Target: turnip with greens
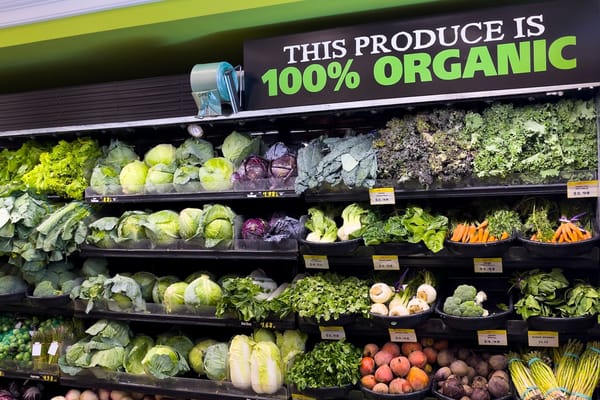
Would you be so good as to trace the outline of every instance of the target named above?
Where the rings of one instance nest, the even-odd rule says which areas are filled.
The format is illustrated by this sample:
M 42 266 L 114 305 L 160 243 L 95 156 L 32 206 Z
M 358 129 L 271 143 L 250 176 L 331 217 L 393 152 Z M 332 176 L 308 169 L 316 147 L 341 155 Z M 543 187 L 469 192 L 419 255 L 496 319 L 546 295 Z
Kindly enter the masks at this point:
M 369 296 L 371 300 L 375 303 L 387 303 L 394 295 L 394 289 L 387 284 L 382 282 L 379 282 L 372 285 L 369 290 Z

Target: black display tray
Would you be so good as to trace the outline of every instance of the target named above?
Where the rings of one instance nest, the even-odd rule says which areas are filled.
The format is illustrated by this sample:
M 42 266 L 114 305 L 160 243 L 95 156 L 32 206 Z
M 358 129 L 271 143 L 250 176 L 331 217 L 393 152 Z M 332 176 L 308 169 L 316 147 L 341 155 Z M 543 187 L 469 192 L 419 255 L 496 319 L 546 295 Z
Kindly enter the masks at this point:
M 435 307 L 435 303 L 431 304 L 429 309 L 423 312 L 406 316 L 389 316 L 379 315 L 371 313 L 370 316 L 373 321 L 375 325 L 386 328 L 412 328 L 417 326 L 423 323 L 429 319 L 433 314 Z
M 27 295 L 26 298 L 27 302 L 38 307 L 55 307 L 67 305 L 71 302 L 70 295 L 68 294 L 60 294 L 62 295 L 50 296 L 39 296 Z
M 595 326 L 597 322 L 597 315 L 591 315 L 589 316 L 568 318 L 564 317 L 543 317 L 537 316 L 531 317 L 526 320 L 527 324 L 529 330 L 533 330 L 550 331 L 562 333 L 581 333 Z
M 429 387 L 423 390 L 415 391 L 410 393 L 396 394 L 392 394 L 378 393 L 364 387 L 365 386 L 360 385 L 360 390 L 363 392 L 365 399 L 370 400 L 421 400 L 425 398 L 429 395 L 431 387 L 431 383 Z
M 302 239 L 298 239 L 300 252 L 304 254 L 323 255 L 329 255 L 334 256 L 347 255 L 351 254 L 364 244 L 363 238 L 358 238 L 342 241 L 338 241 L 329 243 L 319 242 L 313 242 Z
M 348 384 L 348 385 L 332 387 L 311 388 L 307 387 L 301 390 L 295 389 L 297 392 L 315 399 L 320 400 L 347 399 L 348 397 L 348 393 L 356 386 L 352 384 Z
M 596 235 L 589 239 L 567 243 L 548 243 L 531 240 L 519 234 L 518 238 L 518 242 L 532 255 L 539 257 L 549 258 L 560 257 L 566 257 L 579 255 L 589 253 L 593 248 L 599 244 L 600 240 L 600 235 Z
M 444 247 L 454 254 L 465 257 L 501 257 L 512 246 L 516 243 L 516 236 L 512 236 L 506 239 L 483 243 L 465 243 L 453 241 L 446 239 L 444 242 Z
M 415 243 L 401 242 L 390 242 L 388 243 L 382 243 L 377 245 L 367 246 L 373 249 L 374 254 L 379 255 L 406 255 L 421 254 L 429 252 L 427 248 L 422 242 Z
M 443 301 L 438 302 L 435 309 L 436 313 L 440 316 L 445 325 L 453 329 L 470 331 L 481 330 L 500 328 L 505 328 L 506 322 L 513 314 L 513 303 L 511 295 L 503 299 L 496 293 L 488 293 L 488 299 L 484 304 L 484 308 L 488 309 L 490 315 L 483 317 L 461 317 L 448 314 L 443 312 Z M 497 301 L 506 300 L 507 310 L 503 310 L 497 307 Z
M 0 295 L 0 303 L 7 304 L 18 302 L 26 297 L 26 292 L 19 292 L 21 293 L 1 294 Z

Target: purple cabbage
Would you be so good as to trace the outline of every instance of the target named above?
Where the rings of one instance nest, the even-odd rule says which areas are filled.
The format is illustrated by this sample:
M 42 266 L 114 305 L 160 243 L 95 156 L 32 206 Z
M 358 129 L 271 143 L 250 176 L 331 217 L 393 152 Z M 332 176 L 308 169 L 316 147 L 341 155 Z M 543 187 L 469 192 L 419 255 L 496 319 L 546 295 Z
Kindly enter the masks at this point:
M 283 142 L 277 142 L 272 145 L 268 149 L 265 154 L 265 158 L 270 161 L 274 160 L 292 152 L 290 150 Z
M 277 242 L 287 239 L 299 239 L 301 234 L 301 225 L 298 219 L 293 218 L 280 213 L 275 213 L 272 217 L 269 222 L 270 229 L 264 237 L 264 241 Z
M 269 223 L 265 219 L 259 218 L 250 218 L 245 221 L 242 226 L 241 233 L 243 240 L 262 240 L 269 231 Z
M 259 156 L 254 155 L 244 159 L 234 176 L 234 180 L 245 181 L 254 181 L 260 179 L 264 179 L 268 177 L 269 171 L 269 161 Z
M 296 156 L 290 153 L 287 153 L 271 161 L 269 168 L 269 173 L 271 177 L 279 179 L 286 179 L 292 176 L 297 175 L 296 164 Z

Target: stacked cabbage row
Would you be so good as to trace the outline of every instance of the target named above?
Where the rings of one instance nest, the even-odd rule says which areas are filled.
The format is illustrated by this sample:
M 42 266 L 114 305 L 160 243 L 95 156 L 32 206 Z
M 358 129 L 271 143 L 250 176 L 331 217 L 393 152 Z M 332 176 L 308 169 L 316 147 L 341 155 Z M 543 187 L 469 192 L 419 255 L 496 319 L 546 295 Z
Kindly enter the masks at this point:
M 105 150 L 105 156 L 99 160 L 93 170 L 90 180 L 90 185 L 93 191 L 100 194 L 119 194 L 164 193 L 173 191 L 182 192 L 217 191 L 233 189 L 235 181 L 252 181 L 270 178 L 284 180 L 294 175 L 296 170 L 296 158 L 290 149 L 281 142 L 276 143 L 266 150 L 260 137 L 253 137 L 235 131 L 226 136 L 218 151 L 212 143 L 200 138 L 189 138 L 177 147 L 169 143 L 158 144 L 147 151 L 141 160 L 132 146 L 115 140 Z
M 263 329 L 255 330 L 252 335 L 239 334 L 227 341 L 205 338 L 195 341 L 180 331 L 171 331 L 161 334 L 154 338 L 145 334 L 134 334 L 125 322 L 105 320 L 99 320 L 87 329 L 84 336 L 74 343 L 59 360 L 61 371 L 68 374 L 76 374 L 83 369 L 97 367 L 113 371 L 121 371 L 138 375 L 147 375 L 160 379 L 178 376 L 202 376 L 215 381 L 229 381 L 238 389 L 251 389 L 257 393 L 273 394 L 282 388 L 287 368 L 292 365 L 294 358 L 305 351 L 306 335 L 298 331 L 290 330 L 279 332 Z

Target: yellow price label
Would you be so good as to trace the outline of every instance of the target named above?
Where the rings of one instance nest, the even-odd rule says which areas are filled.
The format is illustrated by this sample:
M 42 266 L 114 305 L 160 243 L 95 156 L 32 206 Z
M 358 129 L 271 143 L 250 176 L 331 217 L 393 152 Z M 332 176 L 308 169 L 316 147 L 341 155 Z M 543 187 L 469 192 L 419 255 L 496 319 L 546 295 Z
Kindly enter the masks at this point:
M 394 188 L 370 188 L 369 193 L 370 205 L 386 205 L 391 204 L 391 205 L 395 204 L 395 195 Z
M 342 340 L 346 338 L 345 332 L 343 326 L 318 326 L 321 334 L 321 339 L 326 340 Z
M 390 340 L 393 342 L 417 342 L 417 338 L 416 333 L 414 329 L 394 328 L 389 328 Z
M 595 197 L 599 197 L 599 184 L 598 180 L 591 180 L 587 181 L 573 181 L 567 182 L 567 198 L 580 198 Z
M 559 347 L 559 333 L 554 331 L 528 331 L 528 345 L 531 347 Z
M 305 263 L 305 265 L 307 269 L 329 269 L 329 265 L 327 256 L 323 255 L 305 255 L 303 256 Z
M 373 262 L 374 270 L 383 270 L 387 271 L 394 270 L 400 270 L 399 260 L 398 262 L 398 256 L 394 255 L 373 255 L 372 258 Z
M 474 273 L 502 273 L 503 271 L 502 258 L 474 258 Z
M 508 342 L 507 337 L 507 330 L 477 330 L 478 342 L 479 345 L 498 346 L 507 346 Z

